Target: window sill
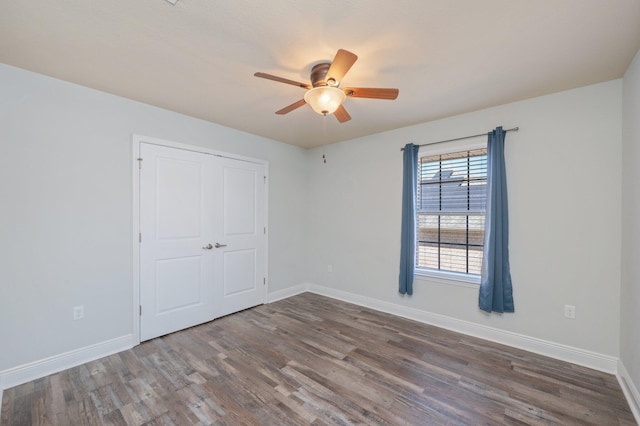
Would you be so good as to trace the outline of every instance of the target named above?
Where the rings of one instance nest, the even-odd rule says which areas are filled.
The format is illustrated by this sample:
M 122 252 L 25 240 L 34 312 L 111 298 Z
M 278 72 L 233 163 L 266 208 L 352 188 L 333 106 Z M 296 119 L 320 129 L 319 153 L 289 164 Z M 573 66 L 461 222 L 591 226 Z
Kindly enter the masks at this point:
M 422 269 L 416 269 L 415 278 L 424 281 L 428 281 L 448 285 L 456 285 L 465 287 L 476 288 L 480 285 L 480 275 L 469 275 L 450 272 Z

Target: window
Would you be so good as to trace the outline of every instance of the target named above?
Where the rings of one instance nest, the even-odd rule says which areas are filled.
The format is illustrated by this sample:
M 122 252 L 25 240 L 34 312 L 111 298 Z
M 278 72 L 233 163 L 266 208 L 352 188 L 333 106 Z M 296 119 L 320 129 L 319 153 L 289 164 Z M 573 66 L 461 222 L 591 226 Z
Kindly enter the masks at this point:
M 418 173 L 417 213 L 416 264 L 417 272 L 441 271 L 469 276 L 480 275 L 483 255 L 487 175 L 487 148 L 479 148 L 468 150 L 421 156 Z

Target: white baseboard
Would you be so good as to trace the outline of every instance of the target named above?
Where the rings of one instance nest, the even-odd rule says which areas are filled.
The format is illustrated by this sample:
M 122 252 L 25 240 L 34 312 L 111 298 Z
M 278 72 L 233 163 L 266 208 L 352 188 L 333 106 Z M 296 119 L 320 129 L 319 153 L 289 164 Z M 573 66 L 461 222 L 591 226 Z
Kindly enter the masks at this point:
M 370 298 L 314 284 L 306 284 L 308 291 L 358 305 L 450 330 L 536 353 L 608 373 L 613 374 L 617 372 L 618 360 L 617 358 L 520 334 L 494 328 L 467 321 L 428 312 L 393 303 Z
M 618 368 L 617 377 L 637 423 L 640 424 L 640 393 L 634 383 L 623 363 L 619 360 L 617 368 Z
M 6 389 L 68 369 L 133 347 L 133 337 L 131 334 L 120 337 L 60 354 L 12 368 L 6 370 L 0 371 L 0 395 L 5 388 Z
M 267 303 L 271 303 L 309 291 L 310 284 L 304 283 L 289 288 L 270 293 L 267 296 Z

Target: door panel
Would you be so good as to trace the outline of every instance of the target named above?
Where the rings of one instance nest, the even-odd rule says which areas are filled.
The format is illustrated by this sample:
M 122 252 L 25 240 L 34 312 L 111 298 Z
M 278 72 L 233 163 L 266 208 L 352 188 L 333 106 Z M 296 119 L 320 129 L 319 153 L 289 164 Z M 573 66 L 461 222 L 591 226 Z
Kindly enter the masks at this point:
M 265 190 L 263 165 L 220 158 L 220 181 L 223 204 L 223 216 L 217 228 L 220 243 L 225 245 L 217 251 L 222 255 L 217 260 L 216 276 L 223 285 L 219 294 L 221 299 L 220 312 L 224 315 L 264 303 L 266 291 L 264 265 L 265 239 L 264 204 Z
M 213 302 L 215 295 L 213 261 L 211 250 L 202 249 L 212 240 L 213 224 L 210 219 L 213 208 L 213 188 L 212 156 L 193 152 L 143 143 L 140 150 L 143 163 L 140 178 L 141 251 L 140 284 L 141 315 L 140 322 L 141 340 L 145 340 L 211 320 L 216 316 Z
M 202 180 L 204 172 L 202 163 L 161 157 L 156 157 L 156 178 L 157 206 L 156 210 L 158 239 L 181 239 L 202 237 L 202 215 L 203 184 Z
M 229 250 L 224 253 L 224 297 L 235 296 L 242 292 L 255 291 L 258 284 L 255 277 L 258 275 L 256 269 L 256 249 L 249 249 L 247 250 L 237 250 L 233 251 Z
M 256 170 L 239 169 L 235 164 L 233 167 L 224 167 L 223 178 L 224 185 L 223 189 L 224 197 L 223 203 L 224 207 L 224 235 L 229 236 L 248 235 L 253 237 L 256 233 L 256 199 L 257 197 Z
M 188 308 L 205 303 L 203 291 L 203 286 L 201 273 L 203 256 L 188 257 L 168 259 L 161 259 L 156 261 L 156 315 L 169 313 L 169 312 Z M 180 283 L 180 285 L 175 285 L 175 283 Z

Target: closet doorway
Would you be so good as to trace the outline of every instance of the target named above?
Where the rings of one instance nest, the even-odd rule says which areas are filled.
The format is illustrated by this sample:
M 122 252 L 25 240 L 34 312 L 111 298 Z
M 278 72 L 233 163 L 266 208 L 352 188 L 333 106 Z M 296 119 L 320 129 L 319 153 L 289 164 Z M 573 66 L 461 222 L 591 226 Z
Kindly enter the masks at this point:
M 139 220 L 139 328 L 140 342 L 209 321 L 266 302 L 266 163 L 255 160 L 236 158 L 177 144 L 171 146 L 150 142 L 141 137 L 138 150 Z

